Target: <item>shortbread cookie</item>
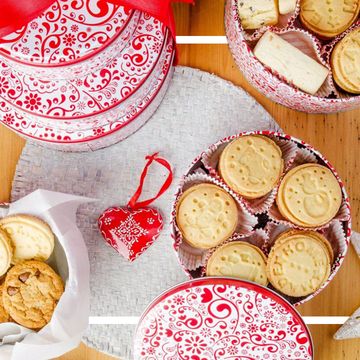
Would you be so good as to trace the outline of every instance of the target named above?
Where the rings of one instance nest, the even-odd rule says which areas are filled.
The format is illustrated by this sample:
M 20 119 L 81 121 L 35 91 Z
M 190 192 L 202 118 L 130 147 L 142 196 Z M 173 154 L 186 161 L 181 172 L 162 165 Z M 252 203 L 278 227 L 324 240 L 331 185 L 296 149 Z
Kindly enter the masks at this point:
M 305 230 L 291 229 L 282 233 L 276 238 L 276 242 L 273 247 L 273 248 L 283 243 L 290 237 L 294 235 L 304 234 L 307 236 L 312 237 L 321 242 L 324 244 L 329 256 L 330 262 L 331 265 L 334 261 L 334 253 L 332 247 L 330 243 L 324 236 L 319 233 L 315 231 L 309 230 Z
M 323 38 L 331 38 L 340 34 L 352 25 L 356 20 L 359 14 L 360 8 L 360 0 L 301 0 L 300 5 L 300 17 L 301 21 L 306 28 Z
M 214 247 L 230 237 L 235 231 L 238 221 L 238 213 L 237 206 L 234 199 L 223 189 L 213 184 L 203 183 L 205 184 L 196 185 L 190 188 L 183 193 L 178 203 L 176 221 L 185 241 L 194 247 L 198 248 L 207 249 Z
M 265 286 L 268 282 L 266 271 L 266 258 L 260 249 L 253 245 L 242 241 L 234 241 L 219 247 L 211 256 L 208 261 L 206 272 L 207 276 L 225 276 L 234 277 L 258 283 Z
M 255 29 L 265 26 L 273 25 L 277 24 L 278 20 L 278 10 L 276 0 L 238 0 L 238 12 L 241 23 L 243 28 L 248 30 Z
M 0 229 L 0 276 L 4 275 L 9 268 L 11 264 L 13 253 L 13 251 L 10 239 L 5 231 L 4 231 Z
M 14 254 L 12 259 L 12 263 L 15 264 L 21 261 L 33 259 L 44 261 L 48 259 L 52 253 L 54 248 L 54 235 L 49 226 L 41 220 L 35 217 L 27 215 L 14 215 L 0 219 L 0 228 L 6 231 L 10 238 L 14 249 Z
M 4 323 L 12 321 L 11 320 L 9 313 L 6 311 L 3 305 L 2 293 L 3 291 L 3 284 L 1 284 L 0 287 L 0 323 Z
M 348 34 L 340 41 L 336 45 L 331 55 L 331 63 L 334 79 L 337 85 L 346 91 L 355 94 L 360 94 L 360 28 L 359 28 L 352 31 Z
M 284 15 L 295 11 L 296 9 L 297 0 L 279 0 L 279 10 L 280 14 Z
M 317 227 L 325 224 L 335 217 L 342 203 L 342 194 L 340 186 L 336 178 L 328 168 L 317 164 L 305 164 L 294 168 L 285 175 L 280 185 L 276 200 L 280 213 L 287 219 L 297 225 L 304 227 Z
M 221 176 L 228 186 L 236 192 L 245 197 L 251 199 L 262 197 L 271 191 L 276 185 L 282 175 L 284 164 L 281 150 L 273 140 L 264 136 L 252 135 L 247 136 L 243 136 L 231 142 L 224 150 L 221 155 L 218 168 Z
M 329 277 L 330 273 L 330 258 L 327 247 L 324 242 L 311 234 L 309 237 L 309 231 L 300 231 L 283 237 L 279 243 L 276 242 L 269 254 L 267 265 L 267 275 L 270 282 L 276 289 L 286 295 L 294 297 L 300 297 L 309 295 L 319 289 Z
M 255 46 L 254 53 L 261 63 L 267 66 L 285 79 L 290 83 L 307 93 L 312 94 L 316 94 L 325 81 L 330 71 L 324 66 L 309 56 L 304 53 L 280 36 L 268 30 L 261 38 Z
M 50 321 L 56 306 L 60 298 L 64 291 L 64 285 L 62 280 L 49 265 L 39 261 L 27 261 L 18 264 L 11 268 L 7 274 L 5 280 L 3 292 L 3 300 L 5 309 L 14 321 L 21 325 L 31 329 L 40 329 Z

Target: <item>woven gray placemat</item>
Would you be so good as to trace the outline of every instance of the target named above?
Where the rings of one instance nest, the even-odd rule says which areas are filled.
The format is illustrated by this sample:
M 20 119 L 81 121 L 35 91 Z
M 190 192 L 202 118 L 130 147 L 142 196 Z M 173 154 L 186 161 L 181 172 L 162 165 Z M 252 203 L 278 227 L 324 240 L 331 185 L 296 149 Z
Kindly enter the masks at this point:
M 30 143 L 25 146 L 17 167 L 12 190 L 12 201 L 40 188 L 98 198 L 100 202 L 80 207 L 78 214 L 78 224 L 83 234 L 88 248 L 91 267 L 91 316 L 139 316 L 152 299 L 168 288 L 186 279 L 173 252 L 170 234 L 169 217 L 174 194 L 179 180 L 196 156 L 211 144 L 226 136 L 243 131 L 258 129 L 279 130 L 278 126 L 265 110 L 243 90 L 213 75 L 194 69 L 183 67 L 177 67 L 167 94 L 159 109 L 148 123 L 136 133 L 121 143 L 93 153 L 66 153 L 49 150 Z M 132 264 L 128 263 L 103 241 L 97 227 L 97 219 L 103 210 L 112 205 L 125 205 L 136 189 L 145 161 L 145 156 L 157 151 L 169 160 L 175 171 L 175 178 L 170 190 L 153 204 L 162 211 L 166 225 L 159 238 L 153 246 Z M 135 326 L 131 325 L 91 325 L 84 337 L 85 343 L 101 351 L 127 360 L 131 359 L 132 338 Z M 165 175 L 159 167 L 153 166 L 143 194 L 144 198 L 148 198 L 157 192 L 163 181 Z

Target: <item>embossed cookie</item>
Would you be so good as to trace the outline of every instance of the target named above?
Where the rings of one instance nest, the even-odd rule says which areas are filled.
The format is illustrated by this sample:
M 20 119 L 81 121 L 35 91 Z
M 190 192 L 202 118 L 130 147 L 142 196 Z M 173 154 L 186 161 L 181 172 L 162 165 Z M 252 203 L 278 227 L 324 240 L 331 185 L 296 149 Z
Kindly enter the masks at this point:
M 41 220 L 35 217 L 27 215 L 13 215 L 0 219 L 0 228 L 6 231 L 11 240 L 14 250 L 14 254 L 12 259 L 12 263 L 15 264 L 21 261 L 33 259 L 44 261 L 48 259 L 52 253 L 54 248 L 54 235 L 49 226 Z
M 241 21 L 242 27 L 250 30 L 259 28 L 263 26 L 268 26 L 277 24 L 279 15 L 278 10 L 277 2 L 274 0 L 238 0 L 238 11 L 239 17 Z
M 266 271 L 266 258 L 260 249 L 253 245 L 242 241 L 234 241 L 222 246 L 213 253 L 209 259 L 207 265 L 206 274 L 209 276 L 225 276 L 234 277 L 258 283 L 265 286 L 268 282 Z
M 12 321 L 11 320 L 10 315 L 8 313 L 5 309 L 3 305 L 2 293 L 3 291 L 3 284 L 1 284 L 0 287 L 0 323 L 4 323 Z
M 13 250 L 11 244 L 11 242 L 6 232 L 0 229 L 0 276 L 4 275 L 9 268 L 10 267 L 13 254 Z
M 301 21 L 305 27 L 319 36 L 325 38 L 331 38 L 340 34 L 352 25 L 356 20 L 359 14 L 360 8 L 360 0 L 301 0 L 300 5 L 300 17 Z
M 317 164 L 304 164 L 293 169 L 288 172 L 283 179 L 280 185 L 276 201 L 281 214 L 290 221 L 297 225 L 304 227 L 315 227 L 323 225 L 329 222 L 336 214 L 341 206 L 342 198 L 341 189 L 336 178 L 328 168 Z
M 5 309 L 10 315 L 13 320 L 19 324 L 32 329 L 39 329 L 45 326 L 51 319 L 52 315 L 59 300 L 64 291 L 64 285 L 62 280 L 54 271 L 51 267 L 44 263 L 39 261 L 27 261 L 18 264 L 11 268 L 7 274 L 5 279 L 3 291 L 3 301 Z
M 236 228 L 238 220 L 238 213 L 237 206 L 234 199 L 225 191 L 216 185 L 204 183 L 205 184 L 195 185 L 184 192 L 179 200 L 176 219 L 178 226 L 185 240 L 192 246 L 197 248 L 208 249 L 216 246 L 231 236 Z
M 284 164 L 281 150 L 274 141 L 264 136 L 252 135 L 247 136 L 243 136 L 233 141 L 227 145 L 221 155 L 218 168 L 222 178 L 234 191 L 247 198 L 252 199 L 262 197 L 271 191 L 276 185 L 283 171 Z
M 331 55 L 331 65 L 334 79 L 337 85 L 346 91 L 355 94 L 360 94 L 360 28 L 359 28 L 352 31 L 348 34 L 340 41 L 336 45 Z
M 315 235 L 310 231 L 298 231 L 295 233 L 289 233 L 282 237 L 280 242 L 275 244 L 271 250 L 268 258 L 267 267 L 267 275 L 270 282 L 276 289 L 286 295 L 296 297 L 306 296 L 318 290 L 328 278 L 330 274 L 330 258 L 327 246 Z
M 281 234 L 277 237 L 276 242 L 273 248 L 283 243 L 290 237 L 294 235 L 305 234 L 306 234 L 306 236 L 312 237 L 321 242 L 324 244 L 329 256 L 330 262 L 331 265 L 334 261 L 334 253 L 332 247 L 330 243 L 324 236 L 319 233 L 315 231 L 307 230 L 302 230 L 292 229 L 287 231 L 286 231 Z

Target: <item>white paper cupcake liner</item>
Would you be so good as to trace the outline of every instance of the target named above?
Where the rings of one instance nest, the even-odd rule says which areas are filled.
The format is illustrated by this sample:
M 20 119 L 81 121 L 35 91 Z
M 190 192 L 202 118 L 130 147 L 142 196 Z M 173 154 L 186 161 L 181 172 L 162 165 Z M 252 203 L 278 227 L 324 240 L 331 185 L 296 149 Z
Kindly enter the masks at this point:
M 254 226 L 257 224 L 257 218 L 248 212 L 230 189 L 225 186 L 222 182 L 200 171 L 201 172 L 196 172 L 187 176 L 182 180 L 179 191 L 178 191 L 174 205 L 173 218 L 173 227 L 175 231 L 175 249 L 177 249 L 179 260 L 188 270 L 196 270 L 199 266 L 203 266 L 208 250 L 204 250 L 193 247 L 185 242 L 183 238 L 181 232 L 176 223 L 176 208 L 182 193 L 191 187 L 198 184 L 209 183 L 216 185 L 222 188 L 232 196 L 237 203 L 238 211 L 238 225 L 232 236 L 244 236 L 252 234 Z

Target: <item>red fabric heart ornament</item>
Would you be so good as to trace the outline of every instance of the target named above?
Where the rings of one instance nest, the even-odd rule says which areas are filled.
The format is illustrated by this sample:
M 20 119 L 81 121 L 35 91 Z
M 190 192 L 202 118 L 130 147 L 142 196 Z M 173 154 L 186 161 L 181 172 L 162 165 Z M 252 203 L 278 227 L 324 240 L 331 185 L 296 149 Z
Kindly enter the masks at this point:
M 112 207 L 106 210 L 98 219 L 98 226 L 106 242 L 124 257 L 128 260 L 132 262 L 153 244 L 158 237 L 163 227 L 163 220 L 161 215 L 158 210 L 147 206 L 163 194 L 171 184 L 173 176 L 170 164 L 165 159 L 159 158 L 157 153 L 150 156 L 146 157 L 147 163 L 141 175 L 140 184 L 137 190 L 126 207 Z M 161 189 L 155 197 L 145 201 L 137 202 L 141 194 L 147 171 L 153 160 L 168 168 L 169 174 Z

